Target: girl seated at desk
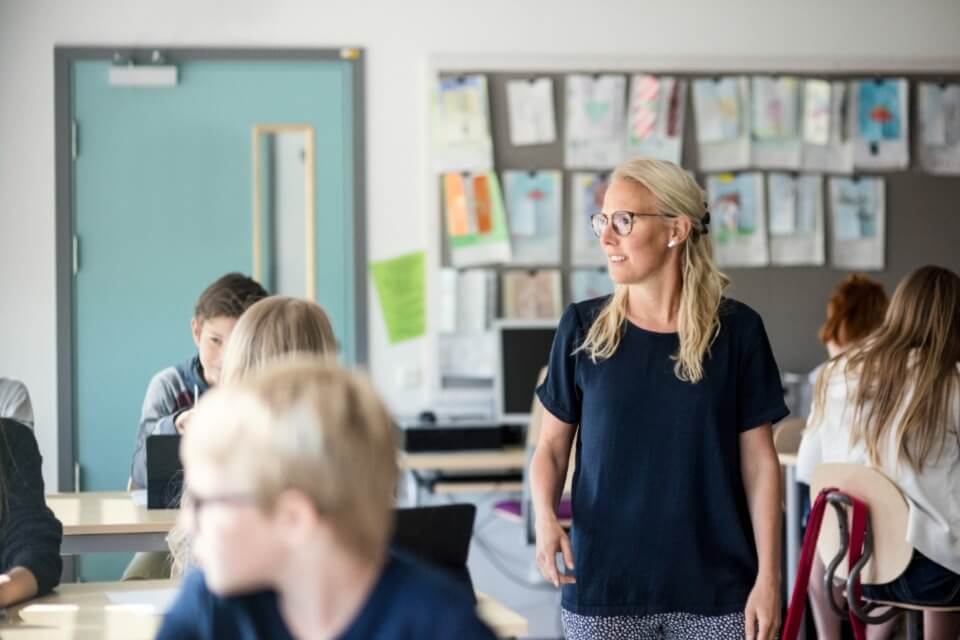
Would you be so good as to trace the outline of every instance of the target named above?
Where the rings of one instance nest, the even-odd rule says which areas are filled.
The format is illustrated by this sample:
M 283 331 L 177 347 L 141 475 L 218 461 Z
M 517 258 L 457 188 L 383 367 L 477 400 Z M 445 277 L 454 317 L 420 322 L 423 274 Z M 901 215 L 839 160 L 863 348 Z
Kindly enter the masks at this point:
M 912 272 L 897 287 L 881 328 L 849 351 L 829 362 L 818 380 L 814 396 L 814 409 L 798 453 L 798 477 L 808 483 L 816 465 L 826 462 L 856 463 L 873 466 L 891 478 L 905 495 L 909 508 L 907 536 L 915 554 L 900 579 L 885 585 L 863 587 L 867 598 L 924 605 L 960 606 L 960 493 L 956 491 L 960 468 L 960 276 L 946 269 L 929 265 Z M 927 611 L 924 617 L 925 638 L 956 640 L 960 631 L 960 614 Z M 867 628 L 871 639 L 890 637 L 892 623 Z
M 0 573 L 0 608 L 49 592 L 59 583 L 62 567 L 60 548 L 62 537 L 62 526 L 45 503 L 40 453 L 33 432 L 26 426 L 14 420 L 0 418 Z
M 406 559 L 388 553 L 397 469 L 392 420 L 367 381 L 327 363 L 314 360 L 282 363 L 244 381 L 224 384 L 202 399 L 182 445 L 186 485 L 182 515 L 194 542 L 194 554 L 203 571 L 189 574 L 157 637 L 161 639 L 291 637 L 485 640 L 494 638 L 475 613 L 472 597 L 453 584 Z

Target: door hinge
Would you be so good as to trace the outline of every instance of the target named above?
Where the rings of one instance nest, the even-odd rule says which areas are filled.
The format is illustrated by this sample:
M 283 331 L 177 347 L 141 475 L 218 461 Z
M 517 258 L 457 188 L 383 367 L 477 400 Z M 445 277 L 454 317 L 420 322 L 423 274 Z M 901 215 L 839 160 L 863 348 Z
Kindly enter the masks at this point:
M 71 123 L 71 158 L 74 162 L 76 160 L 79 154 L 78 135 L 78 124 L 74 119 Z
M 79 270 L 79 246 L 80 248 L 79 238 L 75 233 L 72 237 L 72 267 L 73 275 L 76 276 Z

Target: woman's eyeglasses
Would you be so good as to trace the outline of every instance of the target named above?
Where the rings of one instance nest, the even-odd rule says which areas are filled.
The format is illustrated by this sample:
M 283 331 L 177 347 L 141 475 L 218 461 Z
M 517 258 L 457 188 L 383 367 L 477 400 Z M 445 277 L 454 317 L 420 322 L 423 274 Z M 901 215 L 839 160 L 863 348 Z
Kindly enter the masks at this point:
M 594 234 L 599 238 L 607 224 L 612 224 L 614 232 L 621 236 L 626 236 L 630 234 L 633 228 L 635 218 L 640 217 L 658 217 L 671 218 L 676 217 L 675 214 L 657 213 L 638 213 L 627 211 L 616 211 L 608 215 L 602 212 L 593 213 L 590 217 L 590 223 Z

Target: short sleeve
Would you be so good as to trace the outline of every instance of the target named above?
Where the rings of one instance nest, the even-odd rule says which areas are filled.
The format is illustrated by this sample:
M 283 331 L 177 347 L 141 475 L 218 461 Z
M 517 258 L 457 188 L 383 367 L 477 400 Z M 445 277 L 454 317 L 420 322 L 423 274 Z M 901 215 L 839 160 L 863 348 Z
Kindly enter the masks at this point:
M 775 423 L 787 416 L 789 412 L 784 400 L 784 393 L 779 370 L 760 316 L 755 316 L 752 322 L 747 323 L 747 335 L 743 337 L 744 350 L 739 357 L 737 412 L 737 430 L 741 432 L 770 423 Z
M 583 331 L 575 305 L 570 304 L 562 316 L 552 345 L 549 359 L 547 376 L 544 382 L 537 390 L 537 394 L 545 409 L 560 420 L 568 424 L 575 425 L 580 423 L 582 397 L 576 381 L 576 363 L 578 356 L 572 355 L 582 341 Z

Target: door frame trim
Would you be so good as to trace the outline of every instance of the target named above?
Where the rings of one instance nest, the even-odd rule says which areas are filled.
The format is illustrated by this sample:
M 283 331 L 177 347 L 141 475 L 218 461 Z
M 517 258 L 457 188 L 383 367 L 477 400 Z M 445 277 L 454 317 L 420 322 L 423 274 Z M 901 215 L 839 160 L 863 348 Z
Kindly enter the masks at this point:
M 66 46 L 54 47 L 55 113 L 55 244 L 58 461 L 57 465 L 58 491 L 75 491 L 76 428 L 73 365 L 75 354 L 74 318 L 73 229 L 72 101 L 73 97 L 71 70 L 73 63 L 83 60 L 110 60 L 116 51 L 146 63 L 151 52 L 159 50 L 172 62 L 231 60 L 318 61 L 338 60 L 348 63 L 351 72 L 353 175 L 353 282 L 354 348 L 356 364 L 364 366 L 368 363 L 368 347 L 366 231 L 366 119 L 365 96 L 365 50 L 359 47 L 315 48 L 222 48 L 153 46 Z

